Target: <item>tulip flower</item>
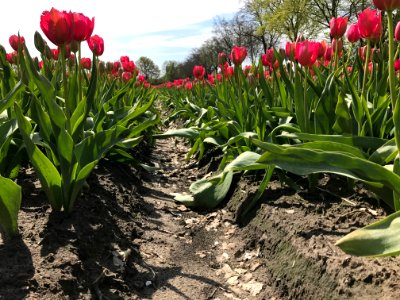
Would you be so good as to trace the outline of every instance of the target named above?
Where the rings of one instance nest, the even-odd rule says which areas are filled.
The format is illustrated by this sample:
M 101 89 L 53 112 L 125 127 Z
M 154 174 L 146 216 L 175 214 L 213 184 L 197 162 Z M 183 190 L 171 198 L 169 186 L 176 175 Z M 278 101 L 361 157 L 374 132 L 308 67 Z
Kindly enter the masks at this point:
M 400 22 L 398 22 L 395 28 L 394 37 L 396 41 L 400 41 Z
M 135 63 L 132 61 L 123 61 L 122 63 L 122 67 L 125 72 L 129 72 L 133 73 L 135 71 L 136 67 Z
M 347 27 L 348 22 L 348 18 L 346 17 L 337 17 L 339 18 L 332 17 L 332 18 L 329 23 L 330 25 L 330 33 L 331 37 L 336 39 L 340 38 L 345 34 Z
M 245 59 L 247 55 L 247 49 L 244 47 L 234 46 L 231 53 L 231 59 L 235 65 L 240 65 Z
M 133 76 L 131 72 L 123 72 L 121 76 L 121 77 L 123 80 L 125 82 L 129 81 Z
M 220 52 L 219 54 L 218 52 L 218 63 L 221 65 L 225 64 L 226 60 L 227 62 L 227 57 L 225 53 L 224 52 Z
M 81 13 L 73 13 L 73 40 L 79 42 L 87 40 L 91 35 L 92 35 L 94 27 L 94 16 L 91 20 L 86 16 Z
M 51 49 L 52 56 L 53 60 L 58 60 L 60 51 L 59 51 L 58 47 L 57 49 Z
M 381 10 L 386 11 L 392 11 L 392 10 L 400 8 L 400 0 L 374 0 L 372 1 L 375 7 Z
M 268 67 L 266 66 L 270 66 L 272 68 L 275 63 L 276 59 L 275 57 L 274 50 L 275 49 L 271 48 L 267 50 L 265 54 L 262 54 L 261 58 L 263 66 Z
M 7 53 L 6 55 L 6 59 L 10 64 L 14 64 L 16 62 L 18 53 L 15 51 L 11 53 Z
M 398 60 L 395 60 L 394 64 L 394 68 L 397 73 L 400 69 L 400 59 L 396 59 Z
M 286 56 L 289 60 L 291 60 L 295 57 L 296 47 L 296 42 L 287 42 L 285 46 L 285 50 Z
M 128 62 L 130 61 L 129 56 L 122 56 L 121 55 L 120 60 L 121 63 Z
M 207 79 L 209 83 L 209 84 L 214 85 L 215 83 L 215 76 L 212 74 L 208 74 L 207 77 L 208 77 Z
M 44 11 L 41 16 L 40 25 L 41 29 L 49 40 L 56 45 L 59 46 L 70 43 L 73 39 L 73 33 L 74 35 L 73 26 L 73 15 L 71 12 L 61 11 L 53 8 L 49 11 Z
M 320 58 L 324 57 L 327 47 L 327 45 L 326 41 L 322 40 L 319 44 L 321 45 L 319 45 L 318 56 L 316 57 Z
M 246 65 L 243 70 L 244 75 L 247 76 L 249 75 L 250 71 L 252 66 L 250 65 Z
M 327 49 L 326 47 L 326 50 L 324 54 L 324 58 L 325 62 L 330 62 L 332 57 L 333 53 L 334 52 L 332 47 L 328 47 Z
M 81 66 L 85 69 L 90 69 L 91 67 L 91 59 L 89 58 L 81 58 L 80 62 Z
M 192 82 L 189 81 L 185 83 L 184 88 L 188 90 L 190 90 L 194 87 L 193 86 Z
M 350 25 L 347 31 L 347 38 L 350 43 L 354 43 L 360 40 L 361 37 L 359 31 L 358 24 L 356 23 Z
M 227 67 L 225 74 L 226 79 L 227 78 L 231 78 L 233 76 L 234 72 L 234 68 L 232 66 L 228 66 L 230 67 Z
M 312 66 L 315 62 L 317 58 L 319 49 L 319 43 L 315 42 L 307 41 L 308 40 L 301 42 L 297 43 L 296 48 L 296 52 L 295 57 L 300 64 L 304 66 Z
M 97 35 L 93 35 L 95 36 L 91 36 L 87 41 L 90 49 L 96 56 L 99 56 L 103 54 L 104 50 L 104 43 L 103 38 L 102 38 Z
M 205 72 L 205 68 L 203 66 L 195 65 L 193 69 L 193 74 L 195 78 L 200 80 L 204 78 Z
M 24 44 L 25 42 L 25 40 L 23 36 L 11 35 L 9 38 L 9 42 L 14 51 L 18 51 L 19 46 Z
M 360 37 L 369 40 L 376 41 L 380 38 L 382 31 L 381 13 L 379 11 L 370 9 L 371 8 L 366 8 L 365 10 L 358 14 L 358 20 L 357 25 L 359 29 Z

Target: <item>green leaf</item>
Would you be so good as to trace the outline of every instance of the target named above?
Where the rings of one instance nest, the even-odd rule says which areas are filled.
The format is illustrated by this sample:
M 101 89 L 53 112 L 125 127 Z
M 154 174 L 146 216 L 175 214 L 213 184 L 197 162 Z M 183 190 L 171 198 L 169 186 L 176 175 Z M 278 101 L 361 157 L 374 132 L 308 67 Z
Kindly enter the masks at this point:
M 355 179 L 364 181 L 370 184 L 375 183 L 386 186 L 397 192 L 400 192 L 400 176 L 399 176 L 379 165 L 364 159 L 340 152 L 314 150 L 288 146 L 280 146 L 255 140 L 252 142 L 266 151 L 257 162 L 268 164 L 274 164 L 282 169 L 298 175 L 308 175 L 314 173 L 333 173 L 346 176 Z M 383 199 L 389 206 L 393 208 L 393 199 Z
M 174 137 L 180 137 L 192 139 L 197 139 L 199 136 L 199 130 L 196 128 L 182 128 L 178 129 L 171 129 L 161 134 L 156 134 L 152 136 L 155 138 L 160 139 Z
M 379 148 L 374 152 L 373 152 L 369 158 L 369 160 L 378 164 L 385 165 L 394 160 L 398 152 L 395 139 L 393 138 L 387 142 Z
M 354 231 L 345 236 L 337 241 L 336 244 L 339 247 L 345 252 L 352 255 L 363 256 L 392 256 L 400 254 L 400 211 L 398 211 L 377 222 L 371 224 L 363 228 Z
M 7 178 L 0 176 L 0 187 L 1 185 L 0 194 L 0 225 L 4 231 L 6 235 L 10 236 L 14 236 L 18 234 L 18 228 L 17 224 L 18 214 L 20 208 L 22 196 L 21 193 L 21 187 L 11 180 Z
M 14 108 L 17 116 L 18 124 L 19 128 L 25 144 L 26 149 L 32 164 L 33 165 L 42 185 L 42 187 L 46 194 L 53 209 L 56 210 L 61 210 L 62 206 L 62 202 L 61 179 L 60 175 L 57 169 L 49 159 L 40 150 L 33 142 L 30 136 L 32 129 L 31 125 L 28 120 L 24 117 L 20 108 L 16 102 Z
M 100 160 L 105 153 L 115 145 L 123 140 L 129 132 L 129 130 L 123 127 L 119 126 L 115 126 L 108 130 L 102 131 L 93 135 L 88 137 L 81 142 L 75 146 L 75 156 L 79 166 L 79 168 L 84 168 L 88 164 L 90 164 L 94 161 Z M 77 171 L 80 172 L 80 170 Z
M 0 113 L 12 106 L 15 99 L 15 97 L 23 86 L 23 84 L 20 80 L 14 87 L 7 95 L 4 99 L 0 100 Z
M 315 134 L 303 133 L 299 132 L 297 133 L 283 133 L 278 137 L 283 137 L 287 138 L 304 140 L 315 141 L 320 141 L 335 142 L 357 147 L 364 149 L 369 149 L 376 150 L 387 142 L 387 140 L 375 137 L 361 136 L 339 135 L 333 135 Z
M 197 181 L 190 186 L 190 191 L 194 194 L 190 195 L 179 195 L 175 197 L 175 200 L 181 202 L 187 206 L 208 209 L 215 208 L 225 197 L 228 192 L 231 185 L 233 176 L 233 172 L 229 170 L 229 172 L 221 174 L 211 179 L 204 179 Z

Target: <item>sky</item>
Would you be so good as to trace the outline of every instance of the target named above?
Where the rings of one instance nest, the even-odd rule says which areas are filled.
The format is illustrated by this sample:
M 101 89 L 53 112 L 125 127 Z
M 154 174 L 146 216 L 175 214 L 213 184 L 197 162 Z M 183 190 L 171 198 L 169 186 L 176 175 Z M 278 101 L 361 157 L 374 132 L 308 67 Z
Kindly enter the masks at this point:
M 53 7 L 59 10 L 63 10 L 82 13 L 90 18 L 95 17 L 95 25 L 93 34 L 97 34 L 104 39 L 105 48 L 104 53 L 100 58 L 104 61 L 116 61 L 123 55 L 129 56 L 131 60 L 136 60 L 141 56 L 145 56 L 153 60 L 161 69 L 164 62 L 168 60 L 183 61 L 190 53 L 192 49 L 200 47 L 204 41 L 212 36 L 213 21 L 218 16 L 230 19 L 234 13 L 238 12 L 242 4 L 240 0 L 128 0 L 18 0 L 2 2 L 2 15 L 0 19 L 0 44 L 4 46 L 7 52 L 13 51 L 8 41 L 10 35 L 19 33 L 24 38 L 32 56 L 38 55 L 33 43 L 34 32 L 38 31 L 45 37 L 40 28 L 40 17 L 43 11 L 49 10 Z M 83 45 L 83 56 L 91 57 L 91 53 L 87 45 Z M 57 47 L 47 41 L 51 48 Z

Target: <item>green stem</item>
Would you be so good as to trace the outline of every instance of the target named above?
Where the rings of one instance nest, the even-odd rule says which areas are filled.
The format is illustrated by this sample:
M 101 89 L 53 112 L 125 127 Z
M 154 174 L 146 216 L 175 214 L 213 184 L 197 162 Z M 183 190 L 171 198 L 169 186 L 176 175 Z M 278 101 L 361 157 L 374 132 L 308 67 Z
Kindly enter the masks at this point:
M 370 56 L 370 52 L 371 46 L 370 47 L 370 42 L 368 39 L 367 44 L 367 48 L 365 56 L 365 60 L 364 69 L 363 79 L 361 95 L 365 99 L 367 99 L 365 90 L 366 86 L 366 84 L 368 73 L 368 68 Z
M 62 79 L 64 91 L 65 111 L 67 119 L 71 118 L 70 117 L 69 105 L 68 100 L 68 87 L 67 83 L 66 64 L 66 47 L 67 46 L 63 45 L 61 47 L 61 57 L 62 75 Z
M 393 18 L 392 11 L 387 11 L 388 27 L 389 53 L 389 59 L 388 63 L 389 73 L 389 85 L 390 89 L 391 101 L 393 111 L 394 133 L 397 149 L 400 154 L 400 107 L 397 100 L 396 80 L 394 66 L 394 58 L 395 60 L 394 51 L 394 33 Z M 400 175 L 399 153 L 394 160 L 394 165 L 393 172 L 398 175 Z M 394 192 L 393 194 L 394 198 L 394 206 L 396 211 L 400 209 L 400 195 Z
M 82 100 L 82 85 L 81 81 L 82 77 L 81 75 L 82 70 L 81 61 L 81 42 L 79 42 L 78 45 L 78 62 L 77 60 L 78 68 L 78 83 L 77 81 L 78 87 L 78 103 L 75 104 L 79 104 Z

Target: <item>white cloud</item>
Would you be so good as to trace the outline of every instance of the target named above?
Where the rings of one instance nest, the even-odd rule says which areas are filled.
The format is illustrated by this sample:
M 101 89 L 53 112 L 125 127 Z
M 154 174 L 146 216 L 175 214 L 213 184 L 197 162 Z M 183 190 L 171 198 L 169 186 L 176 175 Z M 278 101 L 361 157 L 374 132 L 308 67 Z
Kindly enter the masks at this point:
M 203 28 L 193 35 L 185 37 L 145 35 L 156 32 L 189 28 L 195 24 L 212 19 L 218 15 L 237 12 L 241 5 L 241 0 L 150 0 L 132 1 L 124 0 L 103 1 L 95 0 L 61 0 L 57 1 L 43 0 L 20 0 L 16 2 L 7 1 L 2 4 L 3 15 L 0 19 L 0 25 L 2 29 L 0 33 L 0 43 L 11 51 L 8 41 L 9 36 L 18 32 L 25 37 L 29 48 L 33 53 L 33 35 L 36 30 L 40 32 L 40 15 L 45 10 L 49 10 L 53 7 L 62 10 L 81 12 L 89 17 L 95 17 L 95 26 L 94 33 L 103 37 L 105 42 L 104 60 L 116 60 L 122 55 L 131 55 L 133 59 L 143 55 L 148 56 L 155 61 L 159 59 L 150 57 L 149 52 L 157 56 L 157 49 L 162 57 L 164 52 L 163 48 L 182 47 L 191 48 L 200 46 L 204 40 L 211 36 L 211 27 Z M 90 55 L 88 51 L 83 55 Z M 175 59 L 173 56 L 167 59 Z

